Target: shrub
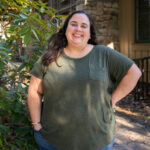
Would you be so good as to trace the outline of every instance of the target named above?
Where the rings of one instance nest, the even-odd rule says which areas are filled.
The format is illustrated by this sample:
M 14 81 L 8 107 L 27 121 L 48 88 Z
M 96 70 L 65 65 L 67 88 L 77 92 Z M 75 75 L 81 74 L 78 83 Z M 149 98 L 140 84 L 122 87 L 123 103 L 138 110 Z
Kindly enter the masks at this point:
M 47 41 L 53 33 L 57 31 L 59 27 L 58 22 L 60 17 L 64 17 L 55 14 L 55 10 L 51 8 L 45 3 L 40 0 L 5 0 L 1 0 L 0 5 L 0 14 L 1 30 L 2 28 L 0 39 L 0 149 L 5 150 L 12 149 L 30 150 L 37 149 L 33 137 L 32 129 L 30 121 L 29 114 L 27 106 L 27 90 L 30 78 L 29 73 L 30 70 L 37 59 L 47 48 Z M 20 56 L 22 52 L 23 47 L 33 48 L 32 50 L 28 55 Z M 17 59 L 21 61 L 21 63 L 16 63 Z

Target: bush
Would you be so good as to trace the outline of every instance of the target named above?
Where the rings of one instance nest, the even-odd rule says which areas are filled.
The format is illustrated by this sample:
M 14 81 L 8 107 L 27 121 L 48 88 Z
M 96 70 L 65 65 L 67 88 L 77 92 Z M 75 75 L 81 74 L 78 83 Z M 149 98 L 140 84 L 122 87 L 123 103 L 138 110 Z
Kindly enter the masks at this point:
M 34 141 L 33 136 L 27 105 L 27 91 L 30 77 L 29 72 L 33 65 L 37 59 L 47 48 L 48 43 L 47 42 L 51 35 L 58 30 L 59 26 L 57 23 L 62 16 L 55 15 L 55 10 L 47 6 L 48 5 L 40 0 L 23 0 L 1 0 L 0 5 L 0 17 L 2 32 L 1 30 L 0 43 L 0 149 L 5 150 L 11 149 L 32 150 L 37 149 L 36 145 Z M 28 54 L 28 56 L 20 56 L 22 49 L 22 44 L 25 48 L 27 46 L 33 48 L 31 53 Z M 18 57 L 21 63 L 16 63 Z

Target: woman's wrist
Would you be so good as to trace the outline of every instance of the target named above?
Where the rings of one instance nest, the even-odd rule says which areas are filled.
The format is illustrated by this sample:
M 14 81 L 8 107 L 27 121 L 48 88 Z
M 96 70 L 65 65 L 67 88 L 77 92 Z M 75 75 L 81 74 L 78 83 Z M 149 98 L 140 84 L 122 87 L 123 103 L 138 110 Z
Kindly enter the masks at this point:
M 42 127 L 42 125 L 40 123 L 39 125 L 35 125 L 33 126 L 34 130 L 35 130 L 39 131 Z
M 42 127 L 41 123 L 39 122 L 32 122 L 32 123 L 34 130 L 38 130 L 37 131 L 41 129 Z
M 30 124 L 35 125 L 42 124 L 39 122 L 33 122 Z
M 117 101 L 118 101 L 116 97 L 114 96 L 114 92 L 111 97 L 112 105 L 113 108 L 117 107 L 116 106 Z

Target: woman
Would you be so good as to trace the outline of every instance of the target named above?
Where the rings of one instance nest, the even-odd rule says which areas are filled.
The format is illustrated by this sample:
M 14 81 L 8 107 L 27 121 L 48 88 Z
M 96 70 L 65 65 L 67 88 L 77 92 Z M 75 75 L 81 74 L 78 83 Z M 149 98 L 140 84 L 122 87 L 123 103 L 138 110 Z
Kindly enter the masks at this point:
M 74 12 L 68 16 L 63 26 L 58 33 L 54 34 L 50 39 L 49 49 L 37 62 L 31 71 L 31 79 L 28 92 L 28 104 L 29 108 L 36 141 L 40 150 L 111 150 L 115 135 L 115 118 L 113 109 L 118 101 L 127 95 L 135 86 L 141 75 L 140 71 L 133 61 L 120 53 L 105 46 L 97 45 L 95 32 L 92 18 L 87 12 L 80 10 Z M 42 96 L 44 101 L 42 106 Z

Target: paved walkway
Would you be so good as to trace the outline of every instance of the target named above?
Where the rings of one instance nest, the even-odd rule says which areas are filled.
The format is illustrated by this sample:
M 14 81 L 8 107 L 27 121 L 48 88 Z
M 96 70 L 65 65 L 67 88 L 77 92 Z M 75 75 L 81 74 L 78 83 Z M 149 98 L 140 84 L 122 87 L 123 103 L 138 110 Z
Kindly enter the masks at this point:
M 130 115 L 128 115 L 122 112 L 116 112 L 116 119 L 117 123 L 116 128 L 116 138 L 113 150 L 150 150 L 150 124 L 146 123 L 143 122 Z

